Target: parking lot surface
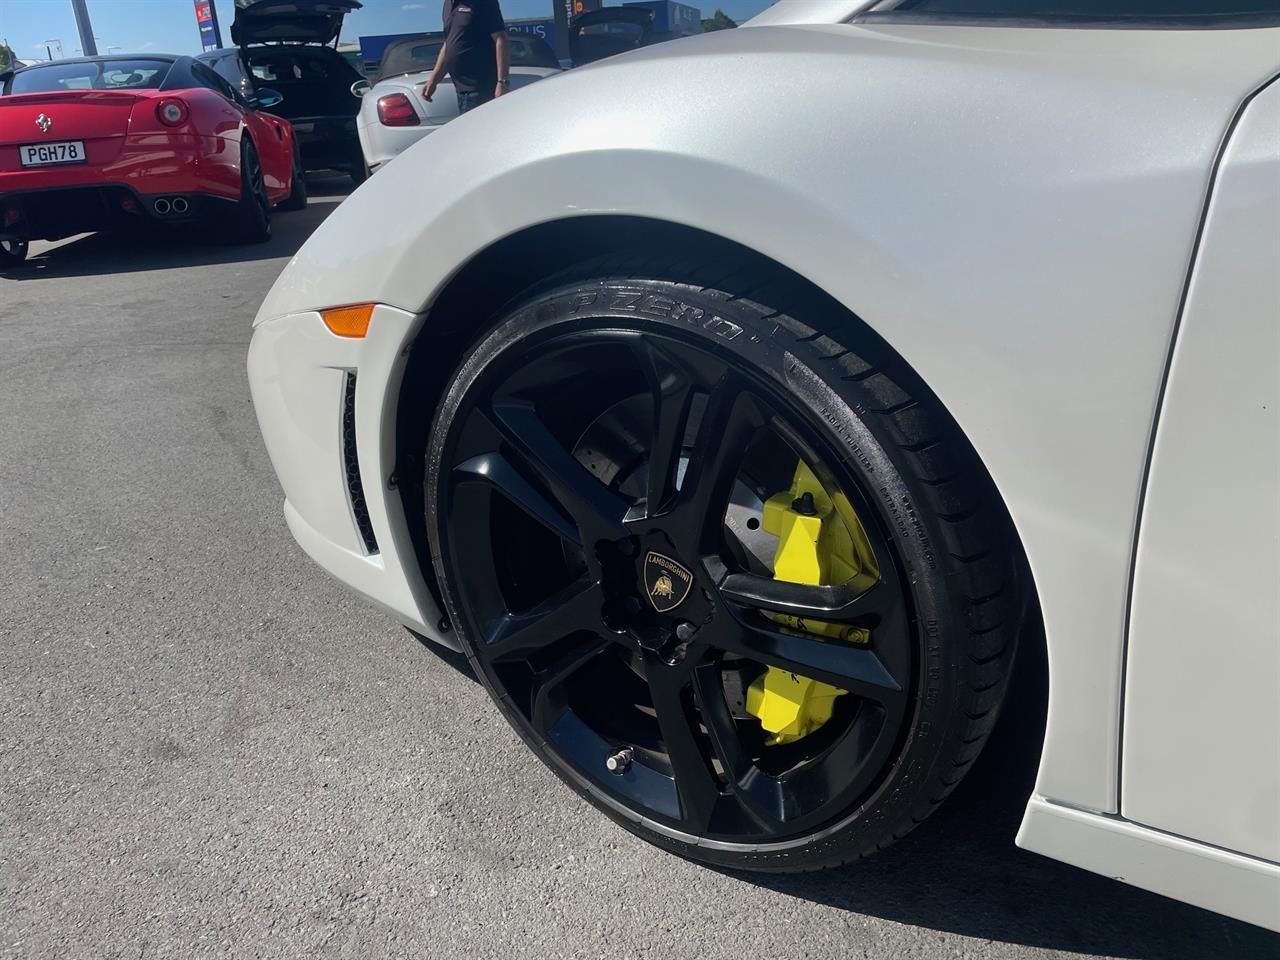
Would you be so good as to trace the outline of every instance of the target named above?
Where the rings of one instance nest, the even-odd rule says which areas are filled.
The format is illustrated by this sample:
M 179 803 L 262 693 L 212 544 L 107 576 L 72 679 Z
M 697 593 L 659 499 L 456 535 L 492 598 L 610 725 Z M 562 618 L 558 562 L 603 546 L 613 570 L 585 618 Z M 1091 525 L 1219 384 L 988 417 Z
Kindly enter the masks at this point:
M 893 849 L 843 872 L 795 877 L 739 876 L 697 866 L 649 847 L 595 813 L 526 753 L 456 656 L 430 648 L 328 579 L 291 541 L 281 516 L 281 498 L 250 405 L 244 365 L 252 314 L 286 260 L 342 195 L 321 183 L 307 212 L 278 215 L 275 240 L 261 248 L 93 237 L 35 246 L 28 266 L 0 277 L 0 679 L 0 954 L 7 958 L 333 956 L 757 958 L 1121 957 L 1130 958 L 1276 958 L 1280 940 L 1264 932 L 1015 849 L 1012 838 L 1034 775 L 1041 665 L 1027 656 L 1020 695 L 982 760 L 942 812 Z

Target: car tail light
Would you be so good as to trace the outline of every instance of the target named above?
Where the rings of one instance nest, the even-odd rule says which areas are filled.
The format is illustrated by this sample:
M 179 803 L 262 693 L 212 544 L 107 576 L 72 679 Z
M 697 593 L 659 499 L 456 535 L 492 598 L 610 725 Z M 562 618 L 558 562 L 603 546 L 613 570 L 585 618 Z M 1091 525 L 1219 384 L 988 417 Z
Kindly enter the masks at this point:
M 394 93 L 380 97 L 377 103 L 378 116 L 381 123 L 388 126 L 415 126 L 420 124 L 418 115 L 413 105 L 406 95 L 402 93 Z
M 157 119 L 163 124 L 172 127 L 180 126 L 187 121 L 189 114 L 187 106 L 183 101 L 172 98 L 164 98 L 158 104 L 156 110 Z

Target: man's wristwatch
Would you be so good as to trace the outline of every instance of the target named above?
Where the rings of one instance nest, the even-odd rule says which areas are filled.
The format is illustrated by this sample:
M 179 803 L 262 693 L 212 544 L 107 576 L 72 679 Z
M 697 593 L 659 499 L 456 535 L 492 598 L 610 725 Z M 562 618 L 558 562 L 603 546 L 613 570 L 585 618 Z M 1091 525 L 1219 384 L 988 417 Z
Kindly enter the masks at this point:
M 510 82 L 509 78 L 500 78 L 497 80 L 497 84 L 505 88 L 510 86 Z

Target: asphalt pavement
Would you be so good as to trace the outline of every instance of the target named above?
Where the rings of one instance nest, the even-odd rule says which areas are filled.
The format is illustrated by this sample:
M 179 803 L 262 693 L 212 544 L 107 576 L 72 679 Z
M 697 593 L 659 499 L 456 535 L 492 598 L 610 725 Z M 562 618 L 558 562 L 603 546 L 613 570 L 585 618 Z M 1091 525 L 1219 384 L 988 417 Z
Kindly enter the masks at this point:
M 713 871 L 651 848 L 595 813 L 528 755 L 456 656 L 430 647 L 347 592 L 308 561 L 284 528 L 281 499 L 251 408 L 244 367 L 252 314 L 274 278 L 314 226 L 343 199 L 337 183 L 319 183 L 309 210 L 277 216 L 275 240 L 262 247 L 94 236 L 35 246 L 30 264 L 0 276 L 0 954 L 6 958 L 290 957 L 859 958 L 1019 957 L 1243 958 L 1280 956 L 1280 937 L 1015 849 L 1012 839 L 1033 778 L 1043 694 L 1043 662 L 1024 659 L 1016 703 L 972 774 L 938 815 L 897 846 L 856 867 L 821 875 L 764 878 Z

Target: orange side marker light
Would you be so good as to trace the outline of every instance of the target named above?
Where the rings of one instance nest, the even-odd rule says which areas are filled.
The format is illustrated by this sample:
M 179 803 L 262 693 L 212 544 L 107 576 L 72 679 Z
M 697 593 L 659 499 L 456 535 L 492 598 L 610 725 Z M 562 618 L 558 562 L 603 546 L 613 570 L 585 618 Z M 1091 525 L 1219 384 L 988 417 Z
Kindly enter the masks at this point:
M 352 338 L 362 338 L 366 336 L 375 304 L 367 303 L 332 308 L 321 311 L 321 316 L 328 329 L 337 336 Z

